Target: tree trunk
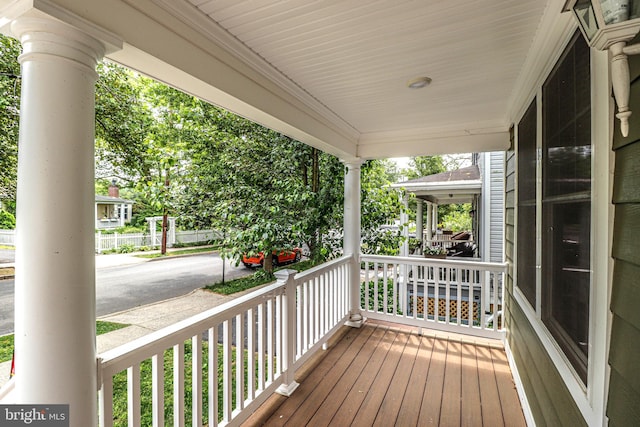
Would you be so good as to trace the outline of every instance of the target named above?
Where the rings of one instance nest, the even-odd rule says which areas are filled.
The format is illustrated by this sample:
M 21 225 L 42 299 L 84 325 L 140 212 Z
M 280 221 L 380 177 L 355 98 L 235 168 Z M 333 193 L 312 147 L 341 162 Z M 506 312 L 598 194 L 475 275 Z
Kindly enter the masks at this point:
M 273 273 L 274 268 L 273 263 L 273 255 L 271 251 L 270 251 L 266 253 L 265 253 L 264 257 L 263 266 L 263 270 L 269 273 Z

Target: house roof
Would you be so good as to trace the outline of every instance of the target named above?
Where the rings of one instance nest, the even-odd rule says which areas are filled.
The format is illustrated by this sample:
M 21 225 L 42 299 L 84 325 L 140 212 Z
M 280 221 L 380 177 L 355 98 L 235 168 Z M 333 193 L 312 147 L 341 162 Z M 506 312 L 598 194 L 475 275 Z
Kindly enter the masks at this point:
M 458 169 L 421 177 L 414 179 L 405 181 L 400 183 L 406 185 L 422 183 L 438 183 L 464 181 L 480 181 L 480 173 L 477 165 L 473 165 L 468 167 Z
M 509 129 L 524 102 L 530 100 L 535 77 L 547 66 L 546 53 L 555 40 L 565 40 L 577 27 L 570 13 L 562 13 L 562 0 L 422 1 L 403 0 L 393 1 L 347 0 L 337 1 L 267 0 L 157 0 L 151 1 L 103 0 L 99 2 L 64 1 L 59 9 L 35 3 L 31 6 L 58 19 L 86 27 L 104 41 L 110 59 L 346 160 L 503 150 L 509 147 Z M 408 81 L 422 76 L 432 78 L 430 86 L 416 90 L 407 88 Z M 7 7 L 6 23 L 23 9 Z
M 95 195 L 95 201 L 96 203 L 107 204 L 134 204 L 135 202 L 130 200 L 119 198 L 100 195 Z
M 421 199 L 439 204 L 448 204 L 469 203 L 473 201 L 474 196 L 480 194 L 482 189 L 482 182 L 479 169 L 477 165 L 473 165 L 468 167 L 422 177 L 397 183 L 392 184 L 392 188 L 401 188 Z

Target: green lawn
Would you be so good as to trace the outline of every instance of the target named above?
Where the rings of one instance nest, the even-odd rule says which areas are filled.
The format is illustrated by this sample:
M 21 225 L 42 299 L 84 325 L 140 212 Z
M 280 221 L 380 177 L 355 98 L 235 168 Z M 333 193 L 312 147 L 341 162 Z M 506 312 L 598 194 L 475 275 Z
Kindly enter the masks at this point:
M 0 362 L 8 361 L 12 359 L 14 346 L 14 334 L 4 336 L 0 337 Z M 110 322 L 98 321 L 96 323 L 96 331 L 97 335 L 101 335 L 125 327 L 129 325 Z
M 236 293 L 275 281 L 275 276 L 268 274 L 261 269 L 250 276 L 227 281 L 223 284 L 220 282 L 207 286 L 203 289 L 219 294 L 228 295 Z M 286 269 L 293 269 L 299 272 L 309 269 L 316 265 L 310 260 L 307 260 L 284 266 L 275 270 Z

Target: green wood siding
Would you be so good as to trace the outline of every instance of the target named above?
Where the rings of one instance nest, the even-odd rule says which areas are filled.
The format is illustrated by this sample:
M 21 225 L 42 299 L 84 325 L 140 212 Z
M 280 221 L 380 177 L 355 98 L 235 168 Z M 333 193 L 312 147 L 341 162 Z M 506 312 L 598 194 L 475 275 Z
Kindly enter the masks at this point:
M 640 276 L 640 253 L 639 249 L 640 229 L 640 121 L 637 115 L 630 117 L 630 132 L 627 138 L 622 137 L 619 131 L 617 119 L 614 134 L 615 165 L 613 199 L 615 206 L 614 233 L 612 255 L 614 259 L 614 269 L 611 299 L 611 309 L 613 316 L 609 355 L 611 371 L 607 408 L 607 415 L 612 426 L 640 425 L 640 371 L 638 367 L 638 356 L 640 352 Z M 629 59 L 632 84 L 631 88 L 630 107 L 635 114 L 640 113 L 640 58 L 632 55 Z

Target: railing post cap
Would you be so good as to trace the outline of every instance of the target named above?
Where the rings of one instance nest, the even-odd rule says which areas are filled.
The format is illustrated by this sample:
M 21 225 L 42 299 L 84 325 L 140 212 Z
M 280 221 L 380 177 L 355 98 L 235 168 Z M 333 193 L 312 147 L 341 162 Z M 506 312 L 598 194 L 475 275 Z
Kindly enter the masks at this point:
M 280 281 L 284 282 L 288 281 L 289 277 L 294 275 L 298 273 L 299 272 L 293 269 L 283 269 L 275 272 L 274 271 L 274 275 L 278 281 Z

